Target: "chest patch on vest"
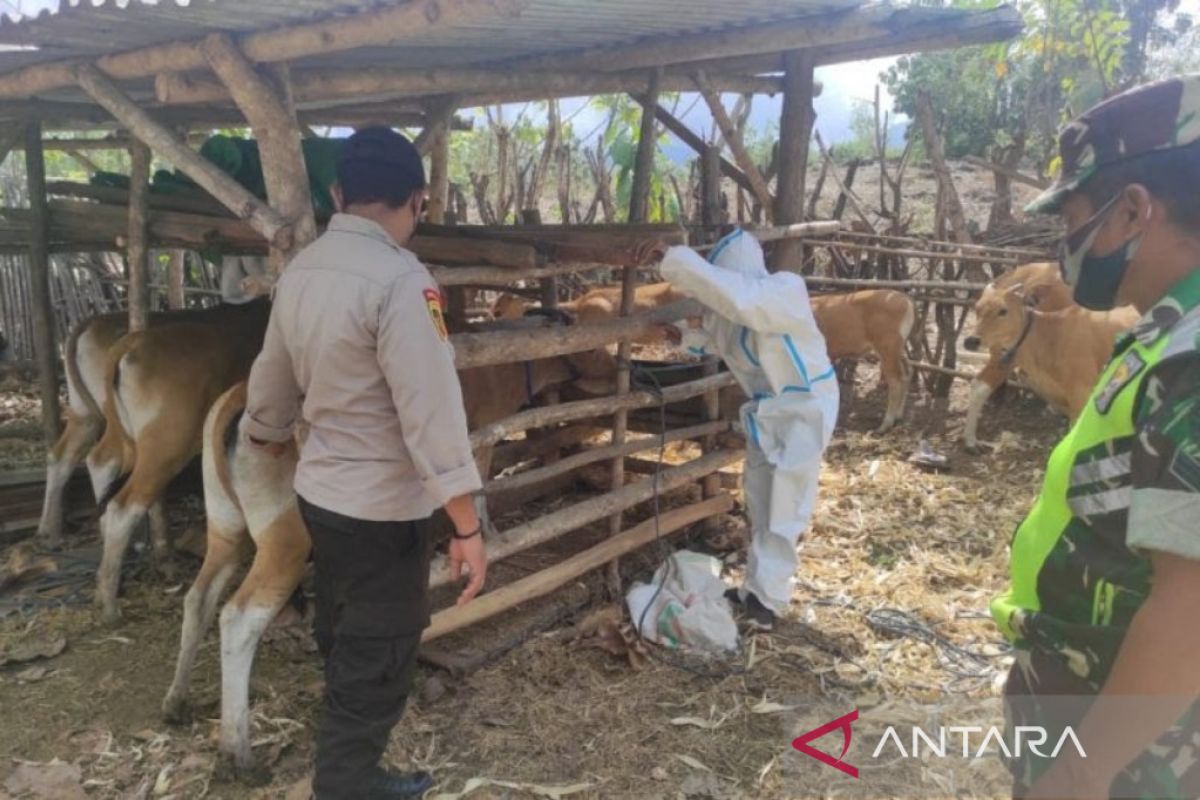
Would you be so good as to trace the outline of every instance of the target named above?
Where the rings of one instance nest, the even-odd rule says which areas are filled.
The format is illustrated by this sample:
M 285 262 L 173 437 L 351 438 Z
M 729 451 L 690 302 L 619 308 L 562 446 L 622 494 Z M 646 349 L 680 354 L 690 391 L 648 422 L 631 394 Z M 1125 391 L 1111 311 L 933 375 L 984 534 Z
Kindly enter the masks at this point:
M 445 320 L 444 309 L 440 292 L 432 288 L 426 288 L 423 294 L 433 326 L 440 340 L 444 342 L 448 340 L 448 332 Z
M 1095 404 L 1097 411 L 1101 414 L 1106 414 L 1111 407 L 1113 402 L 1123 389 L 1137 378 L 1146 367 L 1146 362 L 1138 352 L 1132 351 L 1124 355 L 1120 363 L 1113 372 L 1108 381 L 1095 398 Z
M 1169 466 L 1169 472 L 1182 486 L 1194 492 L 1200 492 L 1200 445 L 1184 443 L 1176 451 Z

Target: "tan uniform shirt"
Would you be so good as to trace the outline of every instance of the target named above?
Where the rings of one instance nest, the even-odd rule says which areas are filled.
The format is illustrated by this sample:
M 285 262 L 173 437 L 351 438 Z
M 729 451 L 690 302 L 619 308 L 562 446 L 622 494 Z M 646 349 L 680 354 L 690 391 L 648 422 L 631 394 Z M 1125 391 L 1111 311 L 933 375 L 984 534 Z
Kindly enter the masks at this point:
M 242 432 L 259 440 L 284 441 L 292 436 L 298 409 L 309 428 L 294 483 L 298 493 L 313 504 L 347 516 L 369 520 L 412 520 L 426 517 L 450 499 L 482 488 L 470 446 L 462 395 L 444 325 L 439 291 L 426 268 L 373 221 L 342 213 L 333 217 L 325 234 L 295 257 L 279 280 L 264 345 L 250 374 L 248 407 L 241 424 Z

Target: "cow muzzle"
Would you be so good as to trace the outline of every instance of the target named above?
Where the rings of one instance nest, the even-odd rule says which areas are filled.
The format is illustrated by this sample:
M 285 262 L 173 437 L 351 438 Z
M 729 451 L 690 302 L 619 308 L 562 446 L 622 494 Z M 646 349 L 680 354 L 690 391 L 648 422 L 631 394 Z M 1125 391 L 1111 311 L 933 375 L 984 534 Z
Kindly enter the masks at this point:
M 981 339 L 977 336 L 970 336 L 963 340 L 963 348 L 970 352 L 979 352 L 981 348 Z

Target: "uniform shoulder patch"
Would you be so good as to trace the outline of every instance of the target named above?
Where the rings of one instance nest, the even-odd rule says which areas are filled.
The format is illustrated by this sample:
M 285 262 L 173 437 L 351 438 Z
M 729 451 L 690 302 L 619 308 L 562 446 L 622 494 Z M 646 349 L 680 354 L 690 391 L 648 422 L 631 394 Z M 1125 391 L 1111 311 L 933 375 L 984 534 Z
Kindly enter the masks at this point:
M 1095 404 L 1097 411 L 1102 415 L 1108 412 L 1116 398 L 1124 388 L 1136 379 L 1146 367 L 1147 361 L 1135 350 L 1131 350 L 1124 355 L 1104 386 L 1096 395 Z
M 444 342 L 448 340 L 448 332 L 445 319 L 445 307 L 441 293 L 436 288 L 426 288 L 422 293 L 434 328 L 440 340 Z

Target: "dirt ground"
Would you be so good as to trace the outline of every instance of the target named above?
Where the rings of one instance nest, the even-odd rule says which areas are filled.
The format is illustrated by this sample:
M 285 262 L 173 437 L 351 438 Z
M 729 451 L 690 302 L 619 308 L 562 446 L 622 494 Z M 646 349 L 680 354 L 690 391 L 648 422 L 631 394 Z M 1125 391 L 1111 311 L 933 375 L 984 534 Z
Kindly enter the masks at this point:
M 882 416 L 883 396 L 872 368 L 862 365 L 856 399 L 846 405 L 822 475 L 819 509 L 805 543 L 793 608 L 774 634 L 751 636 L 734 658 L 710 662 L 613 654 L 576 630 L 576 623 L 611 604 L 598 577 L 566 588 L 553 597 L 437 644 L 447 651 L 477 653 L 493 648 L 533 614 L 550 621 L 521 644 L 464 679 L 424 666 L 407 713 L 395 733 L 387 756 L 397 767 L 429 769 L 439 782 L 431 796 L 447 798 L 600 797 L 673 798 L 796 797 L 797 754 L 789 747 L 798 725 L 792 708 L 821 696 L 864 705 L 885 697 L 992 697 L 1008 662 L 998 635 L 986 616 L 987 602 L 1005 583 L 1008 536 L 1035 493 L 1048 447 L 1064 424 L 1035 402 L 1016 398 L 990 412 L 982 434 L 1000 444 L 992 455 L 968 456 L 958 443 L 967 399 L 961 384 L 948 409 L 916 393 L 904 426 L 882 437 L 869 432 Z M 123 625 L 113 629 L 96 627 L 89 604 L 90 582 L 81 581 L 60 606 L 0 618 L 0 656 L 31 642 L 59 655 L 0 667 L 0 798 L 303 798 L 322 678 L 314 646 L 304 626 L 273 631 L 260 649 L 253 680 L 253 739 L 266 782 L 256 786 L 230 779 L 217 762 L 219 649 L 212 632 L 200 652 L 195 674 L 196 721 L 185 727 L 169 727 L 158 714 L 177 650 L 182 595 L 199 562 L 185 556 L 173 581 L 138 567 L 126 581 Z M 5 468 L 37 464 L 36 400 L 26 389 L 9 385 L 0 397 L 0 454 Z M 743 522 L 737 512 L 723 520 L 719 534 L 688 534 L 690 546 L 723 552 L 731 583 L 742 571 Z M 925 473 L 906 462 L 922 440 L 951 459 L 947 473 Z M 629 577 L 646 579 L 661 552 L 654 545 L 624 563 Z M 881 624 L 889 609 L 899 611 L 908 627 Z M 577 542 L 603 534 L 604 525 L 571 538 Z M 195 521 L 195 508 L 175 516 L 181 526 Z M 628 518 L 645 519 L 651 511 L 639 507 Z

